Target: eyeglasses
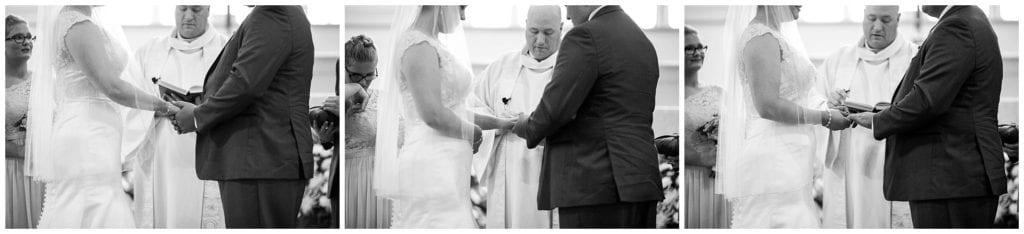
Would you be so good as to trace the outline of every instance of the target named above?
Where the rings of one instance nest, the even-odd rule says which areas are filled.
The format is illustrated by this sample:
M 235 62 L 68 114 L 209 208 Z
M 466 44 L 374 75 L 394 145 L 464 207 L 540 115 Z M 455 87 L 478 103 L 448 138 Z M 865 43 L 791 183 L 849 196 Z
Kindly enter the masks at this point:
M 362 81 L 368 79 L 371 81 L 375 79 L 378 75 L 379 77 L 379 73 L 375 68 L 375 71 L 371 73 L 363 74 L 353 72 L 349 71 L 346 67 L 346 72 L 348 77 L 351 82 L 357 83 Z
M 695 56 L 698 52 L 701 54 L 706 54 L 708 47 L 707 45 L 700 44 L 696 46 L 688 46 L 684 48 L 684 51 L 685 55 L 690 56 Z
M 14 41 L 14 42 L 23 44 L 27 42 L 33 42 L 36 40 L 36 36 L 30 34 L 26 36 L 18 35 L 11 37 L 6 38 L 5 41 Z

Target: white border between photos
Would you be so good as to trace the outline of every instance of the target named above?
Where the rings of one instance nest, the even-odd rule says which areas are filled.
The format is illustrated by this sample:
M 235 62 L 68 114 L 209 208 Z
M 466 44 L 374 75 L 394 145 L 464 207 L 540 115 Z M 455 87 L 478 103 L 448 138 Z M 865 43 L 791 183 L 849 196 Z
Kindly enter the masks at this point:
M 459 0 L 207 0 L 203 1 L 193 0 L 176 1 L 172 0 L 150 0 L 146 1 L 114 0 L 97 0 L 83 1 L 61 0 L 4 0 L 3 5 L 35 5 L 82 4 L 152 5 L 157 4 L 244 4 L 249 5 L 270 4 L 313 5 L 319 7 L 332 7 L 338 9 L 338 17 L 345 17 L 344 5 L 401 5 L 424 4 L 525 4 L 639 4 L 668 5 L 672 7 L 686 7 L 683 5 L 743 5 L 766 4 L 820 4 L 841 5 L 864 4 L 905 4 L 909 3 L 920 4 L 988 4 L 1008 6 L 1019 12 L 1023 10 L 1019 1 L 1005 0 L 940 1 L 936 0 L 916 0 L 912 1 L 876 0 L 817 1 L 805 0 L 517 0 L 479 0 L 475 1 Z M 278 233 L 284 232 L 319 233 L 474 233 L 482 232 L 495 233 L 626 233 L 634 232 L 657 233 L 790 233 L 800 234 L 807 233 L 819 234 L 823 232 L 834 233 L 959 233 L 976 231 L 957 230 L 859 229 L 764 230 L 712 229 L 652 230 L 478 230 L 474 229 L 464 230 L 379 230 L 357 229 L 327 230 L 264 230 L 182 229 L 117 229 L 83 230 L 76 229 L 64 230 L 34 230 L 13 229 L 1 231 L 5 233 L 101 233 L 105 234 L 138 233 L 183 233 L 206 232 L 231 233 L 269 232 Z M 342 48 L 345 32 L 344 22 L 339 31 L 339 44 L 338 48 Z M 1019 233 L 1019 230 L 982 230 L 986 233 Z M 678 104 L 684 105 L 684 97 L 680 92 Z M 679 57 L 683 55 L 682 46 L 679 46 Z M 680 115 L 678 122 L 682 123 L 684 116 Z M 1018 90 L 1023 86 L 1022 82 L 1018 82 Z M 1020 38 L 1020 27 L 1018 23 L 1018 38 Z M 685 10 L 683 14 L 675 17 L 685 17 Z M 342 173 L 341 184 L 345 180 Z M 683 203 L 679 202 L 681 212 Z M 6 215 L 0 212 L 0 218 Z M 1 199 L 6 194 L 0 194 Z M 685 110 L 685 105 L 680 107 Z

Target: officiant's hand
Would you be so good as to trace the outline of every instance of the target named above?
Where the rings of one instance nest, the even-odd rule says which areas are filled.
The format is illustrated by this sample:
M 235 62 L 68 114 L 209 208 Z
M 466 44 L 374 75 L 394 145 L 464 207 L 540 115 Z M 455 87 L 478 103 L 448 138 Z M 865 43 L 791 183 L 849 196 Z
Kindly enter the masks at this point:
M 845 101 L 849 95 L 849 90 L 837 89 L 827 95 L 828 100 L 827 104 L 830 109 L 835 109 L 840 111 L 844 116 L 849 114 L 848 108 L 845 105 Z
M 859 125 L 863 126 L 866 128 L 871 129 L 872 127 L 872 120 L 875 113 L 867 112 L 863 112 L 865 113 L 858 113 L 849 115 L 848 117 L 852 120 Z

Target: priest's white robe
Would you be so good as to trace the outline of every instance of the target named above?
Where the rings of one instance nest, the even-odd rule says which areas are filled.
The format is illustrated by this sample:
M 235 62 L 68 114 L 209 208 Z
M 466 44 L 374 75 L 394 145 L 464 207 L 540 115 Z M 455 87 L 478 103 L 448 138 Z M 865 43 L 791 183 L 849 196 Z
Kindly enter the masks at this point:
M 130 134 L 125 134 L 126 153 L 141 144 L 142 134 L 159 135 L 150 138 L 158 142 L 154 146 L 155 153 L 152 158 L 136 158 L 134 163 L 135 171 L 135 200 L 133 206 L 138 227 L 171 228 L 224 228 L 223 213 L 216 181 L 203 181 L 198 178 L 195 167 L 195 133 L 177 135 L 167 118 L 158 118 L 156 125 L 140 124 L 147 121 L 135 121 L 133 124 L 132 119 L 144 119 L 147 113 L 134 112 L 140 116 L 127 116 Z M 207 31 L 189 43 L 181 39 L 175 29 L 166 35 L 153 38 L 135 51 L 135 61 L 141 65 L 144 80 L 148 81 L 155 76 L 164 81 L 185 89 L 195 86 L 202 86 L 207 71 L 215 61 L 228 39 L 225 35 L 218 32 L 212 25 L 208 25 Z M 141 82 L 145 85 L 155 85 L 151 82 Z M 150 123 L 152 120 L 152 112 L 148 112 Z
M 884 199 L 882 186 L 885 151 L 884 141 L 875 140 L 870 129 L 859 127 L 835 132 L 832 132 L 823 175 L 823 228 L 891 228 L 905 225 L 897 224 L 893 218 L 904 212 L 909 212 L 909 206 L 905 203 L 893 203 Z M 818 70 L 818 87 L 820 91 L 827 94 L 839 89 L 849 90 L 847 101 L 871 105 L 881 102 L 889 102 L 917 50 L 917 46 L 898 35 L 892 44 L 876 53 L 866 47 L 863 38 L 859 43 L 842 47 L 823 62 Z
M 490 146 L 480 151 L 487 154 L 488 162 L 480 181 L 487 187 L 487 228 L 551 228 L 551 212 L 538 210 L 537 196 L 543 153 L 543 145 L 532 149 L 527 149 L 525 140 L 510 132 L 494 134 L 494 138 L 486 142 L 493 142 Z M 544 90 L 551 78 L 557 54 L 552 55 L 542 61 L 538 61 L 525 51 L 519 51 L 506 54 L 491 64 L 478 76 L 474 93 L 482 104 L 477 111 L 505 118 L 515 117 L 519 113 L 529 115 L 538 105 Z

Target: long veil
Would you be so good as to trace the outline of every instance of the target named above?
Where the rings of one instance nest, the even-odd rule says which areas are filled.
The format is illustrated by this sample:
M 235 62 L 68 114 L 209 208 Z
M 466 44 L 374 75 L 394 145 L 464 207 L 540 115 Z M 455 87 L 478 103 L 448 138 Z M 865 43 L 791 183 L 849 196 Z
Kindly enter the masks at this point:
M 86 174 L 94 173 L 74 166 L 82 160 L 91 160 L 86 158 L 57 155 L 53 149 L 63 146 L 54 145 L 54 115 L 58 105 L 57 98 L 63 95 L 57 93 L 58 82 L 63 79 L 57 70 L 62 36 L 65 29 L 59 27 L 62 13 L 68 6 L 54 5 L 38 6 L 38 21 L 37 28 L 39 45 L 33 66 L 36 75 L 30 96 L 30 106 L 26 146 L 27 174 L 37 180 L 46 181 L 69 178 Z M 127 82 L 139 89 L 141 94 L 156 94 L 156 88 L 151 85 L 146 85 L 141 77 L 141 70 L 132 60 L 126 37 L 121 26 L 101 7 L 90 7 L 90 20 L 102 30 L 105 36 L 96 38 L 98 40 L 109 40 L 109 52 L 124 55 L 124 64 L 113 64 L 108 68 L 116 69 L 120 80 Z M 137 118 L 137 124 L 151 126 L 154 112 L 133 109 L 120 105 L 113 105 L 114 111 L 123 116 L 129 113 L 135 113 L 139 116 L 148 116 L 148 118 Z M 140 142 L 146 137 L 132 136 Z M 126 150 L 122 149 L 119 157 L 124 157 Z M 138 102 L 141 98 L 135 96 L 134 101 Z M 89 110 L 93 111 L 108 111 L 106 110 Z
M 407 106 L 400 90 L 402 76 L 401 71 L 402 56 L 409 45 L 405 39 L 417 24 L 430 25 L 434 27 L 430 32 L 437 32 L 437 41 L 449 51 L 458 61 L 469 62 L 464 31 L 461 28 L 459 6 L 450 5 L 440 6 L 414 5 L 412 6 L 399 6 L 391 24 L 390 42 L 385 44 L 385 53 L 380 58 L 385 61 L 382 77 L 371 85 L 370 89 L 377 89 L 380 99 L 378 104 L 376 146 L 374 158 L 373 186 L 378 196 L 388 198 L 395 198 L 399 196 L 409 196 L 414 194 L 402 192 L 401 176 L 411 172 L 402 172 L 399 167 L 399 150 L 402 146 L 401 138 L 403 138 L 401 126 L 405 115 L 417 110 L 406 110 Z M 472 113 L 457 113 L 472 123 Z M 462 135 L 472 137 L 472 129 L 464 130 Z M 419 22 L 425 19 L 429 22 Z
M 56 170 L 54 166 L 45 164 L 45 162 L 53 162 L 54 158 L 52 145 L 48 144 L 52 136 L 54 110 L 56 106 L 54 98 L 55 72 L 52 64 L 55 59 L 56 40 L 54 40 L 55 30 L 55 24 L 60 11 L 63 6 L 56 5 L 38 6 L 37 13 L 38 18 L 35 31 L 37 38 L 35 52 L 31 64 L 34 76 L 29 101 L 29 107 L 27 122 L 26 149 L 26 174 L 35 180 L 44 181 L 53 180 L 56 176 Z
M 764 14 L 763 22 L 758 22 L 777 30 L 782 40 L 789 44 L 794 53 L 801 53 L 806 54 L 796 23 L 794 15 L 790 10 L 790 6 L 780 5 L 747 5 L 743 6 L 730 6 L 727 13 L 723 36 L 726 56 L 722 60 L 726 74 L 722 101 L 720 107 L 720 131 L 718 157 L 716 168 L 716 176 L 720 183 L 716 183 L 716 193 L 724 194 L 726 198 L 731 198 L 748 195 L 749 191 L 744 190 L 745 185 L 738 181 L 736 175 L 743 172 L 735 169 L 742 152 L 745 139 L 748 120 L 759 113 L 751 113 L 752 100 L 742 73 L 741 54 L 749 38 L 744 39 L 743 35 L 748 29 L 760 11 Z

